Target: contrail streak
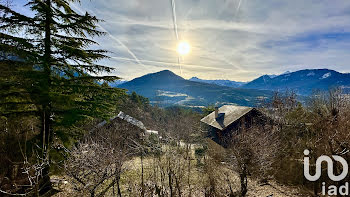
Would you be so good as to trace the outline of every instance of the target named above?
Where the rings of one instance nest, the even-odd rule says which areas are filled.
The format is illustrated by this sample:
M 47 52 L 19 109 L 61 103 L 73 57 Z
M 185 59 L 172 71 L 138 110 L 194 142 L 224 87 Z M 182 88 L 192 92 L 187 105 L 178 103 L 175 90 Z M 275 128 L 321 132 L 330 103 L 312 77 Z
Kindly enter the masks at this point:
M 104 28 L 101 25 L 97 24 L 98 27 L 102 29 L 101 30 L 107 33 L 110 38 L 111 38 L 124 48 L 134 59 L 138 64 L 146 68 L 146 67 L 137 57 L 124 43 L 117 38 L 111 34 Z M 73 4 L 72 3 L 72 7 L 73 7 L 77 10 L 82 14 L 84 14 L 84 12 L 78 7 Z M 92 13 L 95 15 L 93 11 L 89 11 Z
M 238 13 L 241 6 L 243 0 L 239 0 L 236 10 L 235 14 L 234 12 L 234 18 L 232 19 L 236 20 L 237 18 Z M 240 70 L 241 70 L 243 69 L 239 66 L 233 64 L 232 62 L 225 58 L 220 58 L 224 61 L 229 64 L 235 67 Z M 213 41 L 216 41 L 218 37 L 218 34 L 216 34 L 215 36 L 214 34 L 214 38 Z M 226 8 L 227 5 L 226 4 L 224 5 L 222 10 Z M 209 43 L 209 37 L 207 40 L 207 43 Z M 214 45 L 213 47 L 215 47 Z
M 111 38 L 117 42 L 132 56 L 138 64 L 144 67 L 146 67 L 137 57 L 124 43 L 114 36 L 109 33 L 106 29 L 99 25 L 98 25 L 102 30 L 108 34 L 110 38 Z
M 236 15 L 237 15 L 241 5 L 242 0 L 239 0 L 239 1 L 236 11 Z
M 176 11 L 175 0 L 171 0 L 172 12 L 173 20 L 174 30 L 176 37 L 177 40 L 179 40 L 179 38 L 177 28 L 177 24 Z
M 179 38 L 177 26 L 176 10 L 175 0 L 171 0 L 172 12 L 173 20 L 174 30 L 176 37 L 177 41 L 179 41 Z M 180 62 L 180 58 L 178 55 L 178 64 L 180 69 L 180 73 L 182 76 L 182 68 Z

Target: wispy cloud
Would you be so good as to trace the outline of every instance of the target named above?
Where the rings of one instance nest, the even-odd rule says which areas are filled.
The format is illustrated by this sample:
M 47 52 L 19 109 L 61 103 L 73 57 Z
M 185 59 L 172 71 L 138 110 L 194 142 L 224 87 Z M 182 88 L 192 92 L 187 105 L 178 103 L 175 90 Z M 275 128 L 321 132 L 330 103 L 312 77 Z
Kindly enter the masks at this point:
M 263 2 L 256 0 L 243 1 L 239 0 L 224 0 L 220 1 L 202 0 L 176 0 L 176 23 L 179 38 L 188 40 L 193 47 L 192 52 L 182 60 L 183 68 L 183 77 L 199 76 L 203 78 L 211 78 L 224 77 L 236 80 L 249 80 L 265 73 L 276 73 L 303 68 L 317 68 L 326 67 L 345 72 L 350 71 L 347 65 L 350 48 L 344 41 L 342 32 L 350 32 L 350 2 L 345 0 L 337 0 L 315 4 L 301 0 L 289 1 L 278 1 L 268 0 Z M 177 39 L 174 35 L 172 1 L 154 0 L 145 1 L 139 0 L 122 0 L 117 2 L 109 0 L 103 0 L 83 4 L 84 7 L 93 11 L 101 18 L 107 20 L 103 25 L 112 36 L 125 43 L 137 58 L 124 56 L 122 51 L 108 44 L 119 57 L 112 60 L 119 65 L 116 69 L 126 74 L 125 78 L 132 78 L 156 70 L 169 69 L 181 74 L 178 68 L 177 57 L 175 50 Z M 339 34 L 337 38 L 327 38 L 326 33 Z M 141 64 L 147 66 L 140 69 L 136 66 Z
M 285 1 L 265 0 L 176 0 L 176 20 L 177 32 L 179 39 L 185 39 L 191 43 L 193 52 L 181 60 L 182 70 L 182 76 L 188 78 L 195 76 L 209 79 L 222 78 L 245 81 L 250 80 L 263 74 L 273 74 L 305 68 L 329 68 L 344 72 L 350 72 L 349 62 L 350 58 L 350 1 L 346 0 L 318 1 L 318 3 L 302 0 Z M 100 27 L 110 34 L 105 38 L 98 38 L 101 47 L 113 52 L 114 57 L 102 63 L 117 67 L 114 74 L 129 79 L 151 72 L 168 69 L 180 74 L 176 50 L 177 39 L 174 35 L 172 1 L 168 0 L 100 0 L 96 1 L 83 1 L 79 9 L 92 12 L 105 21 Z
M 114 36 L 107 30 L 99 24 L 96 25 L 103 31 L 107 33 L 109 37 L 123 47 L 134 59 L 138 64 L 144 67 L 146 67 L 137 57 L 124 43 Z M 74 4 L 71 4 L 73 8 L 77 10 L 81 13 L 84 13 L 84 11 L 79 8 L 79 7 Z M 89 10 L 89 12 L 92 12 L 92 14 L 96 14 L 94 12 Z

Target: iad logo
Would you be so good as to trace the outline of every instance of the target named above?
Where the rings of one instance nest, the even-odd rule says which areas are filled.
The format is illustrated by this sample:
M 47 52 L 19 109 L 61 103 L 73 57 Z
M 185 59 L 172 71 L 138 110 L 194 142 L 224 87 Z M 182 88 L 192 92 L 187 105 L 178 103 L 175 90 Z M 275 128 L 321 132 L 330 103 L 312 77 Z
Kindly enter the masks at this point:
M 304 150 L 304 175 L 307 180 L 312 181 L 317 181 L 321 176 L 322 165 L 321 167 L 322 162 L 327 162 L 327 169 L 328 177 L 333 181 L 341 181 L 347 176 L 348 172 L 348 164 L 345 159 L 341 157 L 336 155 L 332 155 L 332 158 L 328 156 L 323 155 L 316 159 L 315 173 L 314 175 L 310 175 L 310 160 L 308 156 L 309 156 L 310 152 L 309 150 Z M 349 193 L 349 183 L 346 183 L 338 188 L 334 185 L 330 185 L 328 188 L 328 192 L 326 192 L 326 185 L 324 181 L 322 184 L 322 195 L 326 195 L 326 193 L 329 195 L 335 195 L 339 194 L 344 195 L 348 195 Z M 342 166 L 342 171 L 339 175 L 335 175 L 334 173 L 333 166 L 333 160 L 339 162 Z
M 334 175 L 333 166 L 333 161 L 330 157 L 323 155 L 316 160 L 316 170 L 315 175 L 310 175 L 309 168 L 310 164 L 309 157 L 304 157 L 304 175 L 307 180 L 312 181 L 316 181 L 320 178 L 321 174 L 321 165 L 323 161 L 327 162 L 327 169 L 328 177 L 333 181 L 340 181 L 344 179 L 347 176 L 348 172 L 348 164 L 345 159 L 341 157 L 336 155 L 332 155 L 333 159 L 341 163 L 343 167 L 343 169 L 342 173 L 338 175 Z M 309 150 L 304 150 L 304 155 L 307 156 L 310 154 Z

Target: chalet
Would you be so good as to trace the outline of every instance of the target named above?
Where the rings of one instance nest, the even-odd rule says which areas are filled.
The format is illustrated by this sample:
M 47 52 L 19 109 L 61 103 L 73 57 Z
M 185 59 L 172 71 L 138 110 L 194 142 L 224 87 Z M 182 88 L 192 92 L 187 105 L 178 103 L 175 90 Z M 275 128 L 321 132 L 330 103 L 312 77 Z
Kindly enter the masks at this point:
M 95 127 L 93 131 L 96 130 L 104 128 L 111 129 L 116 129 L 120 131 L 124 130 L 131 135 L 138 136 L 138 137 L 145 136 L 147 137 L 153 134 L 158 136 L 159 135 L 158 131 L 145 129 L 146 128 L 142 122 L 131 116 L 124 113 L 124 112 L 120 111 L 117 116 L 112 117 L 109 121 L 110 122 L 104 121 L 100 123 Z
M 245 132 L 250 128 L 254 126 L 263 126 L 267 124 L 269 120 L 264 114 L 255 108 L 240 106 L 229 105 L 225 105 L 220 108 L 216 107 L 214 112 L 201 119 L 201 123 L 203 123 L 205 127 L 208 132 L 208 136 L 214 141 L 224 147 L 226 147 L 234 140 L 234 136 L 240 133 Z

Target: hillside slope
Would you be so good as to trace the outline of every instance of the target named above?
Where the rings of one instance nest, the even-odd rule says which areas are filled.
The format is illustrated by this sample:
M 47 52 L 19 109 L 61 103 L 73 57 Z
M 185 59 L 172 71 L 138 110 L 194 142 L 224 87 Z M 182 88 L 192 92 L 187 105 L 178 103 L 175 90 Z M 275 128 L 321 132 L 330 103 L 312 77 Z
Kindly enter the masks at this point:
M 218 104 L 223 104 L 228 103 L 240 105 L 251 106 L 257 105 L 262 98 L 268 98 L 271 96 L 271 92 L 267 91 L 244 89 L 240 89 L 199 82 L 196 82 L 184 79 L 168 70 L 164 70 L 156 73 L 148 74 L 138 78 L 136 78 L 117 87 L 128 89 L 130 92 L 134 91 L 141 95 L 149 98 L 153 103 L 157 102 L 163 105 L 174 105 L 172 104 L 191 106 L 204 106 L 218 102 Z

